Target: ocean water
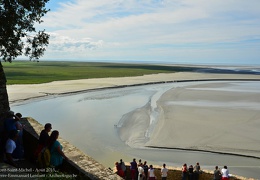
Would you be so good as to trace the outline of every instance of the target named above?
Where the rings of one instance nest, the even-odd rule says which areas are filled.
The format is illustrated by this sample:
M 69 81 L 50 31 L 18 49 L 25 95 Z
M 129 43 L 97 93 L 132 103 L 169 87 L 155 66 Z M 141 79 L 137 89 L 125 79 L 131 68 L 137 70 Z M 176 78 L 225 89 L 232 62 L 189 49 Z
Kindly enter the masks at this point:
M 53 129 L 59 130 L 61 137 L 67 140 L 87 154 L 91 156 L 98 161 L 108 167 L 113 167 L 115 162 L 122 158 L 126 161 L 131 161 L 133 158 L 146 160 L 150 164 L 155 164 L 160 165 L 165 162 L 168 166 L 181 167 L 182 163 L 193 164 L 198 161 L 204 169 L 213 170 L 216 164 L 218 166 L 229 165 L 230 173 L 248 177 L 259 178 L 260 163 L 260 159 L 211 153 L 163 149 L 151 149 L 143 147 L 131 147 L 120 139 L 118 135 L 118 127 L 122 125 L 121 119 L 125 114 L 150 104 L 151 108 L 150 119 L 150 126 L 145 132 L 148 139 L 156 125 L 158 115 L 156 101 L 160 98 L 162 94 L 172 88 L 208 83 L 210 82 L 186 82 L 184 83 L 172 83 L 141 86 L 102 90 L 78 94 L 62 96 L 50 96 L 47 98 L 42 98 L 11 104 L 11 109 L 16 112 L 20 112 L 25 116 L 31 116 L 42 124 L 49 122 L 53 123 Z M 207 89 L 214 91 L 227 91 L 254 92 L 259 92 L 260 82 L 232 82 L 234 86 Z M 228 105 L 214 102 L 201 102 L 197 105 L 206 106 L 204 105 L 215 106 L 224 106 Z M 247 102 L 247 108 L 260 108 L 259 103 L 255 104 L 251 102 Z M 176 104 L 188 105 L 193 102 L 171 102 Z M 192 90 L 198 91 L 202 89 L 197 87 Z M 240 103 L 234 105 L 240 107 Z

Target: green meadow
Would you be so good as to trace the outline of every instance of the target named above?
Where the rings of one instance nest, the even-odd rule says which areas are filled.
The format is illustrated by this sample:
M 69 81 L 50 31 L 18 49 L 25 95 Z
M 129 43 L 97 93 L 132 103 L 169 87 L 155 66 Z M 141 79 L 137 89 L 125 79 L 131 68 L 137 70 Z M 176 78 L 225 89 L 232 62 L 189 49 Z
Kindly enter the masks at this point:
M 123 77 L 138 76 L 150 74 L 165 73 L 172 73 L 182 71 L 191 71 L 195 68 L 174 66 L 160 65 L 138 64 L 111 63 L 85 62 L 70 62 L 64 61 L 60 62 L 56 61 L 42 61 L 38 62 L 30 61 L 13 61 L 12 63 L 6 62 L 2 62 L 6 76 L 8 85 L 15 84 L 34 84 L 45 83 L 55 81 L 68 80 L 85 79 L 94 78 L 117 77 Z

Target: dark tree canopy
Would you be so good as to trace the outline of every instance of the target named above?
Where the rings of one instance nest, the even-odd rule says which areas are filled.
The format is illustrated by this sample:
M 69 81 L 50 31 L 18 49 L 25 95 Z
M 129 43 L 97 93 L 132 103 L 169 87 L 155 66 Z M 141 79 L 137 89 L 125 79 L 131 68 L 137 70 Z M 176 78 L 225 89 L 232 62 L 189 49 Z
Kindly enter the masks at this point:
M 31 59 L 39 59 L 43 54 L 49 42 L 49 35 L 45 33 L 45 30 L 40 31 L 36 32 L 35 23 L 40 23 L 42 22 L 41 18 L 49 11 L 45 7 L 46 3 L 50 0 L 0 0 L 0 57 L 5 61 L 11 62 L 13 60 L 18 56 L 23 54 L 27 56 Z
M 5 116 L 10 109 L 7 91 L 6 86 L 6 79 L 2 64 L 1 62 L 2 60 L 11 62 L 19 56 L 24 54 L 30 58 L 30 60 L 35 59 L 39 59 L 43 54 L 49 42 L 49 35 L 45 33 L 45 30 L 40 31 L 36 32 L 35 23 L 39 24 L 42 22 L 41 18 L 49 11 L 45 7 L 46 3 L 50 0 L 0 0 L 0 127 L 2 127 L 2 121 Z

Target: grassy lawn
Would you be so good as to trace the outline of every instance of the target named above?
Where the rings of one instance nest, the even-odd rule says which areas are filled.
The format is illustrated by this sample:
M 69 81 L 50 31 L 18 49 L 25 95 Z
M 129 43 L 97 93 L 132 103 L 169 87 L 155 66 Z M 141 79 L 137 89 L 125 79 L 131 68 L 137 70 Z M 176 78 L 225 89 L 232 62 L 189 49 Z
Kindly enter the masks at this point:
M 147 74 L 166 73 L 172 73 L 180 71 L 191 71 L 195 68 L 185 67 L 163 66 L 159 65 L 137 64 L 111 63 L 84 62 L 62 62 L 42 61 L 38 62 L 26 61 L 15 61 L 11 63 L 6 62 L 2 62 L 6 76 L 8 85 L 15 84 L 36 84 L 64 80 L 86 79 L 93 78 L 116 77 L 122 77 L 139 76 Z

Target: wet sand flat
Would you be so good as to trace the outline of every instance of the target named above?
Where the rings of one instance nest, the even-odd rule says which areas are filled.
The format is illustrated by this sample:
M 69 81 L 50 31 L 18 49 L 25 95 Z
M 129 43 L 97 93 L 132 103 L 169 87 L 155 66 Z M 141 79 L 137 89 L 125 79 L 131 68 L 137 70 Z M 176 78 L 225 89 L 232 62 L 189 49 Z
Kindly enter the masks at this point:
M 232 88 L 240 88 L 232 83 L 223 82 L 221 83 L 210 83 L 199 86 L 184 87 L 172 89 L 166 92 L 160 99 L 158 103 L 161 108 L 161 117 L 149 142 L 146 143 L 146 146 L 151 146 L 175 148 L 192 149 L 206 150 L 210 151 L 230 153 L 240 154 L 260 157 L 260 142 L 258 137 L 260 136 L 260 92 L 232 91 L 229 89 L 220 89 L 223 87 L 233 86 Z

